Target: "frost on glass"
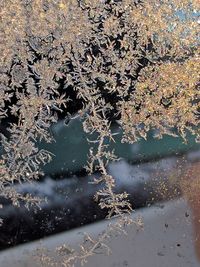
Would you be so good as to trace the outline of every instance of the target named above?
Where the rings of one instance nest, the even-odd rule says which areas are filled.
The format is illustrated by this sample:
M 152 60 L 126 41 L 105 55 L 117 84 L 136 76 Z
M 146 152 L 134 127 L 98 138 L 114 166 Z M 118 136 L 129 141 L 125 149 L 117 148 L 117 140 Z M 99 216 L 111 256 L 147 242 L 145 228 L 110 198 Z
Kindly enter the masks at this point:
M 97 191 L 94 198 L 102 209 L 106 209 L 108 218 L 114 217 L 118 218 L 117 222 L 108 226 L 107 230 L 95 241 L 89 235 L 87 245 L 81 244 L 79 253 L 64 246 L 57 251 L 66 252 L 63 261 L 64 266 L 70 266 L 77 261 L 86 262 L 88 257 L 94 253 L 97 247 L 109 251 L 106 241 L 113 231 L 123 232 L 123 226 L 133 223 L 141 225 L 141 220 L 132 221 L 129 215 L 132 209 L 127 192 L 115 192 L 115 180 L 107 171 L 107 162 L 119 160 L 113 150 L 109 149 L 109 142 L 114 142 L 116 135 L 111 130 L 112 123 L 116 121 L 123 132 L 121 143 L 133 143 L 142 138 L 146 139 L 148 131 L 153 130 L 157 133 L 155 137 L 161 139 L 164 135 L 181 136 L 186 143 L 188 131 L 199 141 L 199 75 L 200 71 L 199 56 L 199 0 L 149 1 L 135 1 L 131 0 L 111 1 L 64 0 L 60 1 L 37 0 L 33 1 L 2 0 L 0 4 L 1 21 L 0 26 L 0 120 L 6 127 L 1 133 L 2 154 L 0 164 L 0 195 L 10 199 L 17 207 L 21 201 L 29 205 L 40 205 L 41 200 L 28 194 L 24 196 L 17 192 L 9 185 L 26 181 L 33 181 L 43 174 L 40 167 L 50 162 L 53 156 L 48 150 L 38 148 L 37 141 L 53 142 L 53 138 L 49 130 L 50 126 L 58 121 L 60 114 L 67 111 L 66 125 L 75 114 L 80 117 L 84 131 L 91 136 L 88 140 L 90 146 L 86 171 L 91 174 L 97 171 L 102 175 L 93 179 L 94 184 L 101 184 L 102 188 Z M 78 101 L 73 108 L 73 114 L 69 114 L 69 107 L 72 107 L 72 101 Z M 72 90 L 75 98 L 71 100 Z M 93 147 L 97 143 L 97 150 Z M 11 124 L 8 118 L 12 118 Z

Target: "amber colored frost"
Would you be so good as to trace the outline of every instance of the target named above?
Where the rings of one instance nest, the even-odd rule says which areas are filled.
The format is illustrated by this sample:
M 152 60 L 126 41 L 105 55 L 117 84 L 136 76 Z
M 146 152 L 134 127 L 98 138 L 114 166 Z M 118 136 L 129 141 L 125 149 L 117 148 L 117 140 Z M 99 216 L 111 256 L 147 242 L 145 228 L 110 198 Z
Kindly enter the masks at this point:
M 0 116 L 1 120 L 12 114 L 17 120 L 8 127 L 10 137 L 1 134 L 1 143 L 5 151 L 1 158 L 0 183 L 1 195 L 8 196 L 16 206 L 23 197 L 12 190 L 5 190 L 5 185 L 18 181 L 37 179 L 41 173 L 40 166 L 50 161 L 52 156 L 49 152 L 37 148 L 37 140 L 53 141 L 48 130 L 51 124 L 57 122 L 57 112 L 68 107 L 69 94 L 67 89 L 72 86 L 83 106 L 77 111 L 83 122 L 84 131 L 98 134 L 97 140 L 89 140 L 91 146 L 87 170 L 91 173 L 97 169 L 103 176 L 94 183 L 104 183 L 105 187 L 94 196 L 101 208 L 108 209 L 108 217 L 117 216 L 120 221 L 114 226 L 109 226 L 108 231 L 95 241 L 90 238 L 88 247 L 81 245 L 80 252 L 67 253 L 62 261 L 63 266 L 71 266 L 78 260 L 85 264 L 88 256 L 93 255 L 98 247 L 108 250 L 105 240 L 110 236 L 114 228 L 120 230 L 123 224 L 128 224 L 126 214 L 132 211 L 126 193 L 115 194 L 115 181 L 107 172 L 106 166 L 110 160 L 117 160 L 114 151 L 109 151 L 105 140 L 115 141 L 111 129 L 111 121 L 118 120 L 123 131 L 122 142 L 132 143 L 141 138 L 145 138 L 150 129 L 156 129 L 158 133 L 157 137 L 161 138 L 163 134 L 181 135 L 186 142 L 188 130 L 199 138 L 199 76 L 200 72 L 199 51 L 199 17 L 200 4 L 198 0 L 148 1 L 126 0 L 91 0 L 0 0 Z M 30 196 L 23 200 L 35 202 L 39 202 Z M 94 153 L 93 143 L 98 143 L 98 150 Z M 60 87 L 61 82 L 65 89 Z

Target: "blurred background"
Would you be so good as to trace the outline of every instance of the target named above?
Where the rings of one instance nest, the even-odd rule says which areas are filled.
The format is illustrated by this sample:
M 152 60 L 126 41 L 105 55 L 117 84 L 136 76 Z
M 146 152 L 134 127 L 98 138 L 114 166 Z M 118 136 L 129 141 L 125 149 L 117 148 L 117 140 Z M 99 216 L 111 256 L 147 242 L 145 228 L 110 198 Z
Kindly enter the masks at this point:
M 66 119 L 60 119 L 59 122 L 53 125 L 50 130 L 55 140 L 52 144 L 48 144 L 38 141 L 38 146 L 42 149 L 46 149 L 53 153 L 53 160 L 42 168 L 45 175 L 37 181 L 31 183 L 14 184 L 16 190 L 24 195 L 29 193 L 44 200 L 40 207 L 33 207 L 27 210 L 22 202 L 19 208 L 12 206 L 9 200 L 1 198 L 1 202 L 4 206 L 0 211 L 0 216 L 3 220 L 0 233 L 0 248 L 1 250 L 14 246 L 78 227 L 104 219 L 106 215 L 106 211 L 100 209 L 98 203 L 94 202 L 94 193 L 102 186 L 92 184 L 93 179 L 101 174 L 97 172 L 90 176 L 86 173 L 85 168 L 90 145 L 87 140 L 89 136 L 82 130 L 82 122 L 78 116 L 74 116 Z M 133 144 L 123 144 L 120 142 L 121 138 L 121 133 L 117 123 L 113 123 L 112 130 L 115 134 L 115 142 L 109 144 L 111 149 L 114 149 L 120 161 L 114 162 L 110 162 L 107 168 L 109 172 L 116 180 L 117 185 L 116 191 L 121 192 L 126 191 L 130 194 L 129 198 L 134 209 L 139 209 L 154 205 L 162 206 L 165 201 L 182 197 L 182 190 L 180 185 L 180 181 L 183 174 L 188 165 L 200 159 L 200 147 L 195 141 L 195 136 L 188 135 L 188 142 L 186 145 L 181 138 L 178 138 L 166 136 L 159 140 L 154 138 L 155 132 L 150 132 L 148 136 L 147 140 L 142 139 L 138 142 Z

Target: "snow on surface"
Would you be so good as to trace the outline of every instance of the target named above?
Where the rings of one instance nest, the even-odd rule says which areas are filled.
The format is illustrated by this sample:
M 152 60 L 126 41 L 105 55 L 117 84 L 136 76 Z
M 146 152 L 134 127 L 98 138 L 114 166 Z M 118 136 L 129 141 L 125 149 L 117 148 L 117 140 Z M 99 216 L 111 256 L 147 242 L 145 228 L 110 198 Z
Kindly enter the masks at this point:
M 191 222 L 192 216 L 191 210 L 185 200 L 180 199 L 167 202 L 165 202 L 162 208 L 155 207 L 147 208 L 134 212 L 131 216 L 135 219 L 139 216 L 143 217 L 144 228 L 141 230 L 134 226 L 127 229 L 127 236 L 121 235 L 112 238 L 109 243 L 112 253 L 110 256 L 99 254 L 89 258 L 85 267 L 123 267 L 127 266 L 132 267 L 199 267 L 200 265 L 196 257 L 194 247 L 194 240 L 195 238 Z M 72 245 L 76 249 L 82 240 L 81 233 L 88 232 L 94 237 L 106 228 L 108 221 L 103 221 L 87 226 L 81 227 L 77 229 L 59 234 L 53 236 L 45 239 L 13 248 L 0 253 L 0 267 L 42 267 L 35 259 L 36 250 L 41 247 L 45 247 L 52 251 L 57 247 L 65 243 Z M 188 217 L 184 217 L 187 211 Z M 75 267 L 81 267 L 78 263 Z

